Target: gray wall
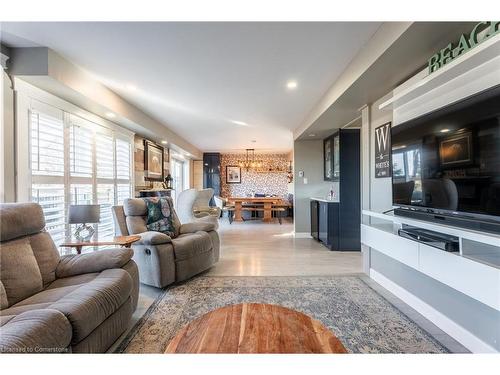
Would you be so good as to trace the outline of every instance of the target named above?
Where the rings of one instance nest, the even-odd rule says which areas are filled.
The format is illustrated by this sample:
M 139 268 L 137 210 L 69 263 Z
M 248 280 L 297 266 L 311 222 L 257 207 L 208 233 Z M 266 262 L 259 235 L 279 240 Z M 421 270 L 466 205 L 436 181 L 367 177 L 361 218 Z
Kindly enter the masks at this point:
M 389 99 L 391 95 L 390 94 L 381 98 L 369 106 L 370 116 L 370 165 L 370 209 L 372 210 L 381 212 L 392 208 L 392 182 L 391 178 L 375 178 L 375 160 L 374 156 L 375 144 L 375 129 L 379 126 L 392 121 L 392 110 L 379 110 L 379 104 Z
M 323 140 L 298 140 L 294 142 L 294 190 L 295 198 L 294 215 L 295 233 L 310 233 L 310 197 L 321 197 L 325 199 L 332 186 L 338 194 L 338 183 L 323 181 Z M 304 171 L 304 177 L 299 177 L 299 171 Z M 307 184 L 304 183 L 304 178 L 307 179 Z

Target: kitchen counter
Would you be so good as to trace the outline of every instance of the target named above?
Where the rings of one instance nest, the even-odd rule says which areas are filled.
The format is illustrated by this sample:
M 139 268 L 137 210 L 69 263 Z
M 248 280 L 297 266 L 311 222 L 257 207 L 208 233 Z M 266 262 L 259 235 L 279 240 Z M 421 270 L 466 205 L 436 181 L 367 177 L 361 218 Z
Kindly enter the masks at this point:
M 339 199 L 331 200 L 324 198 L 311 197 L 310 200 L 312 200 L 328 203 L 339 203 Z

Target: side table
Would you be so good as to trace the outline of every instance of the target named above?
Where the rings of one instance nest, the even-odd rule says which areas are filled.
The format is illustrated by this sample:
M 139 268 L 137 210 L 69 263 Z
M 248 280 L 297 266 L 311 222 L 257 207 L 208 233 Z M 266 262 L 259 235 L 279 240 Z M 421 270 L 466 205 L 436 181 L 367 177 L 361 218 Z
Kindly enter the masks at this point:
M 133 243 L 139 240 L 142 237 L 135 235 L 131 235 L 127 236 L 118 236 L 113 238 L 113 240 L 102 241 L 96 240 L 98 241 L 91 241 L 85 242 L 73 240 L 64 241 L 63 243 L 58 246 L 62 247 L 68 247 L 76 249 L 77 254 L 81 254 L 82 248 L 85 246 L 106 246 L 115 245 L 123 247 L 130 248 Z

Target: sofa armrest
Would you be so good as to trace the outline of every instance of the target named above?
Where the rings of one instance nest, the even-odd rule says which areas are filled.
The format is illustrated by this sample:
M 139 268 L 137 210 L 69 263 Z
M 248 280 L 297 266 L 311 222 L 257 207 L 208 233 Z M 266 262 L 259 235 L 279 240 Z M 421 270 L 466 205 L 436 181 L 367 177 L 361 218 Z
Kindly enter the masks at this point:
M 53 309 L 38 309 L 24 312 L 14 317 L 8 321 L 1 327 L 0 344 L 0 353 L 55 353 L 66 352 L 72 337 L 72 327 L 70 323 L 63 313 Z
M 193 222 L 189 223 L 183 224 L 180 227 L 180 234 L 194 233 L 198 231 L 204 231 L 206 232 L 213 231 L 217 230 L 217 223 L 216 223 L 209 221 L 203 221 L 198 221 Z
M 126 264 L 133 256 L 133 250 L 129 248 L 116 248 L 114 249 L 105 250 L 84 254 L 63 256 L 56 268 L 56 277 L 60 278 L 89 273 L 101 272 L 106 269 L 120 268 Z
M 141 239 L 135 242 L 134 243 L 134 244 L 145 245 L 158 245 L 162 244 L 171 243 L 172 241 L 171 237 L 161 232 L 151 231 L 135 234 L 141 237 Z

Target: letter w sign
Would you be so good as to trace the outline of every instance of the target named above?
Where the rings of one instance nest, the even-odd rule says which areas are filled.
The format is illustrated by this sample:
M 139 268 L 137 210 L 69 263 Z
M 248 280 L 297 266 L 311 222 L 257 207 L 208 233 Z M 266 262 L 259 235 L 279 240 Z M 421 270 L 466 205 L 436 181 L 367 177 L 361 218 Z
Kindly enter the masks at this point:
M 390 122 L 375 128 L 375 177 L 378 178 L 391 177 L 390 153 L 391 151 L 391 124 Z

